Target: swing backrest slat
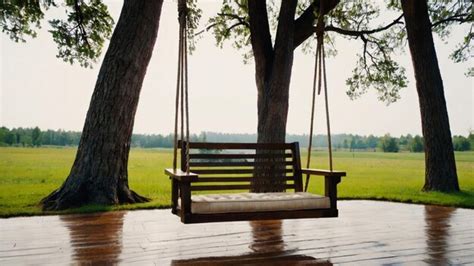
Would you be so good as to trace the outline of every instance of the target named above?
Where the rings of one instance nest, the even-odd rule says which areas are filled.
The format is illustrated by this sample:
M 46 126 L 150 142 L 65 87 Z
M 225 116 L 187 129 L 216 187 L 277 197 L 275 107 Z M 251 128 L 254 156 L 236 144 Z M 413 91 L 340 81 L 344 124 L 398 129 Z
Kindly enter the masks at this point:
M 299 147 L 298 143 L 228 143 L 200 142 L 189 142 L 189 171 L 199 175 L 198 181 L 191 183 L 191 190 L 196 191 L 219 190 L 217 191 L 236 190 L 251 190 L 256 173 L 261 173 L 262 169 L 274 169 L 278 164 L 278 172 L 285 183 L 283 188 L 296 191 L 303 191 Z M 186 172 L 186 142 L 180 140 L 178 146 L 181 150 L 181 169 Z M 257 167 L 260 171 L 254 171 Z

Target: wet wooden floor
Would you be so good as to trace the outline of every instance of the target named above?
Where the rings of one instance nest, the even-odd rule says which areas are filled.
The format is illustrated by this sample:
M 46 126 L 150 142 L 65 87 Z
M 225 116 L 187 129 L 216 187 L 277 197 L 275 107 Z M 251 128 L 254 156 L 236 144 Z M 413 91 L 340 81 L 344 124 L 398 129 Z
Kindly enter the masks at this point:
M 370 265 L 391 264 L 423 265 L 474 264 L 474 210 L 370 201 L 342 201 L 339 206 L 340 218 L 252 222 L 243 222 L 183 225 L 167 210 L 151 210 L 78 215 L 49 216 L 26 218 L 0 219 L 0 265 L 49 264 L 132 264 L 145 265 L 315 265 L 350 264 Z

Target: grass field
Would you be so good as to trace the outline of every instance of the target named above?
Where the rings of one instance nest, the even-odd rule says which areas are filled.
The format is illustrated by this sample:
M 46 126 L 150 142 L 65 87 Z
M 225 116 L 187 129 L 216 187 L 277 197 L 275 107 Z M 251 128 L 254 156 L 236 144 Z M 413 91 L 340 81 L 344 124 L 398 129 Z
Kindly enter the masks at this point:
M 339 186 L 339 197 L 345 199 L 371 199 L 434 204 L 474 208 L 474 152 L 468 152 L 456 153 L 457 169 L 462 192 L 453 194 L 433 193 L 425 193 L 420 191 L 424 181 L 424 155 L 420 153 L 396 153 L 392 154 L 376 152 L 334 152 L 334 159 L 335 169 L 344 170 L 348 173 Z M 41 198 L 60 186 L 68 174 L 75 155 L 76 148 L 0 148 L 0 217 L 42 214 L 41 209 L 37 205 Z M 170 183 L 163 173 L 164 168 L 171 167 L 172 150 L 152 149 L 133 149 L 130 156 L 129 169 L 129 183 L 131 188 L 140 194 L 153 199 L 150 203 L 114 207 L 113 209 L 157 208 L 169 206 L 170 196 Z M 327 164 L 326 153 L 322 152 L 315 152 L 312 167 L 324 168 Z M 309 191 L 318 193 L 322 192 L 322 178 L 312 177 Z M 80 212 L 104 209 L 110 209 L 109 207 L 89 206 L 71 212 Z

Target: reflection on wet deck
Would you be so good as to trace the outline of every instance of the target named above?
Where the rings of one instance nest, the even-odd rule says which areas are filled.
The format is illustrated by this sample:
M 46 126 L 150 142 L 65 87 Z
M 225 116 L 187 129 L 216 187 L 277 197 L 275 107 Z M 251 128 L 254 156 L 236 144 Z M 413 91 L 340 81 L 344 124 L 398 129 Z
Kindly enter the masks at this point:
M 182 225 L 168 210 L 152 210 L 106 213 L 87 215 L 71 215 L 25 218 L 0 219 L 0 265 L 37 264 L 106 263 L 178 265 L 295 265 L 370 264 L 436 264 L 440 265 L 474 263 L 474 210 L 370 201 L 340 201 L 340 218 L 205 224 Z

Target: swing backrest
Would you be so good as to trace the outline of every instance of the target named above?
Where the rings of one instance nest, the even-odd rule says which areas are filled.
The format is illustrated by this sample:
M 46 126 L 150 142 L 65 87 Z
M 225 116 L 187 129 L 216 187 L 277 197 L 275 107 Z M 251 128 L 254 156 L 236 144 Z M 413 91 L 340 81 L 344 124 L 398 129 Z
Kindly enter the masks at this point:
M 203 142 L 189 142 L 189 165 L 190 171 L 199 175 L 198 181 L 191 183 L 191 191 L 208 191 L 217 190 L 221 191 L 232 190 L 251 190 L 252 186 L 251 183 L 255 173 L 255 167 L 268 167 L 263 169 L 270 169 L 275 164 L 274 161 L 278 161 L 279 168 L 279 172 L 285 181 L 284 188 L 287 190 L 293 190 L 299 192 L 303 190 L 299 146 L 297 142 L 291 143 L 225 143 Z M 179 141 L 178 146 L 181 153 L 181 170 L 186 171 L 187 159 L 185 146 L 187 142 Z

